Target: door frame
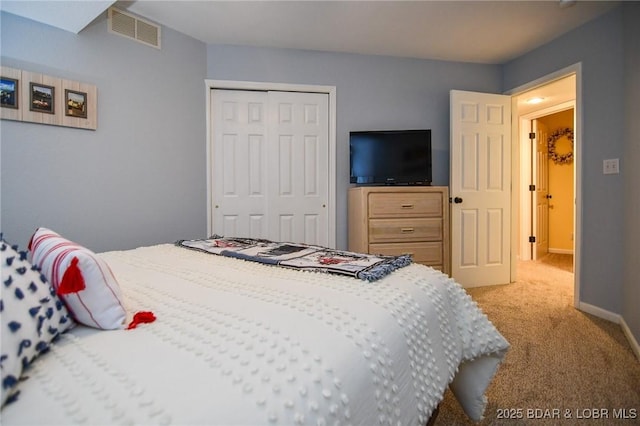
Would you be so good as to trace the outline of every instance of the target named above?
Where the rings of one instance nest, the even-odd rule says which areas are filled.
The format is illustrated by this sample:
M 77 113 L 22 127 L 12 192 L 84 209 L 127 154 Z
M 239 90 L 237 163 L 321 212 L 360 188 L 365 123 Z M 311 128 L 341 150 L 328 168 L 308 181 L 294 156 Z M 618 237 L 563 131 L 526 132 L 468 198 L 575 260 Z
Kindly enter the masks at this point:
M 524 84 L 505 93 L 512 96 L 512 112 L 518 112 L 516 96 L 520 94 L 568 76 L 574 74 L 576 78 L 574 116 L 574 225 L 574 308 L 580 308 L 581 257 L 582 235 L 582 210 L 583 206 L 582 189 L 582 170 L 583 166 L 582 157 L 583 106 L 582 87 L 582 64 L 579 62 Z M 512 197 L 512 244 L 511 258 L 512 277 L 516 276 L 517 266 L 518 240 L 519 234 L 518 230 L 520 214 L 521 192 L 516 188 L 521 188 L 520 163 L 521 154 L 520 149 L 521 145 L 519 134 L 520 124 L 518 115 L 514 113 L 512 117 L 512 178 L 513 182 Z
M 213 163 L 212 159 L 213 151 L 213 136 L 211 118 L 211 101 L 213 89 L 295 92 L 323 93 L 328 95 L 328 104 L 329 108 L 328 115 L 329 126 L 328 133 L 329 143 L 328 163 L 328 218 L 328 247 L 335 248 L 336 242 L 336 153 L 337 149 L 336 128 L 336 86 L 296 84 L 261 82 L 205 79 L 206 137 L 206 152 L 207 192 L 206 196 L 207 208 L 207 234 L 212 235 L 214 214 L 212 207 L 212 193 L 213 189 L 212 174 Z

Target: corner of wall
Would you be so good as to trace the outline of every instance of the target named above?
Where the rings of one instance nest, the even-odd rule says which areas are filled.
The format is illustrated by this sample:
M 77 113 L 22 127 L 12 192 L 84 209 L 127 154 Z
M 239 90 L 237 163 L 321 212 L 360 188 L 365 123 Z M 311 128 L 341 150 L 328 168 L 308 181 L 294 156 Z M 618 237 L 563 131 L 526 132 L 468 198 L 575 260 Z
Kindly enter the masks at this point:
M 620 324 L 625 335 L 631 346 L 633 351 L 640 362 L 640 344 L 635 338 L 635 337 L 626 323 L 622 317 L 621 318 Z

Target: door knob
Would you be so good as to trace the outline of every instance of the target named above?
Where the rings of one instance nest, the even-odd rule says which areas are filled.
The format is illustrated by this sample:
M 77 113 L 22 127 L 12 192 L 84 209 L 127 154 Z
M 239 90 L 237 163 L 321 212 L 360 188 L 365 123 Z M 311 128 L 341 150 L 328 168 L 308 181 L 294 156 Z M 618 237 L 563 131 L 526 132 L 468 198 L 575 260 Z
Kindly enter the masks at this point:
M 463 202 L 463 199 L 460 197 L 455 197 L 454 199 L 454 203 L 459 204 Z
M 547 199 L 551 199 L 552 197 L 553 196 L 549 194 L 547 195 L 546 196 Z

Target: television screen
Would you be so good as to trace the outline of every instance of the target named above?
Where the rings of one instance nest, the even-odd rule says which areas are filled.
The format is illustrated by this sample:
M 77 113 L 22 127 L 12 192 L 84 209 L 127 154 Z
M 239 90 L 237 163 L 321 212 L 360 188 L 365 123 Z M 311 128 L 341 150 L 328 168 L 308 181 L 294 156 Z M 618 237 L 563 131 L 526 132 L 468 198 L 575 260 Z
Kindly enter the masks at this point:
M 350 132 L 350 183 L 365 185 L 369 184 L 430 185 L 432 181 L 431 160 L 431 129 L 419 130 L 367 131 Z

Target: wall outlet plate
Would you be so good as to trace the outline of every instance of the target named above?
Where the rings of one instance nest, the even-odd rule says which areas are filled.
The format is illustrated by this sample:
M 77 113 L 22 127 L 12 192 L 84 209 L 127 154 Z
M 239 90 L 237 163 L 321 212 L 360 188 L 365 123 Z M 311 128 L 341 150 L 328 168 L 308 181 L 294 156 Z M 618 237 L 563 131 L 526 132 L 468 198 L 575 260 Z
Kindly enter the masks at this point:
M 619 172 L 619 159 L 617 158 L 615 159 L 607 159 L 603 160 L 603 174 L 618 174 Z

